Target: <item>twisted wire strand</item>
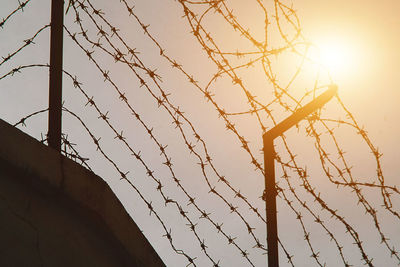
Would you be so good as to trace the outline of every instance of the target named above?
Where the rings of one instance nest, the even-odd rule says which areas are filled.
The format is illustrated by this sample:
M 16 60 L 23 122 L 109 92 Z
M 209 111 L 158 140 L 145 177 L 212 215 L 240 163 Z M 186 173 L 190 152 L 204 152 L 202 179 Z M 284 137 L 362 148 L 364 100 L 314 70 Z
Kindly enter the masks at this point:
M 264 170 L 248 140 L 239 130 L 242 125 L 234 123 L 235 118 L 253 116 L 261 131 L 265 132 L 277 124 L 279 114 L 294 114 L 305 102 L 330 85 L 320 85 L 320 69 L 315 76 L 314 85 L 300 96 L 296 96 L 292 89 L 302 72 L 305 64 L 315 64 L 308 52 L 316 47 L 303 36 L 300 19 L 292 5 L 279 0 L 268 3 L 258 0 L 253 0 L 264 15 L 264 40 L 245 25 L 227 0 L 170 1 L 179 6 L 193 38 L 203 49 L 211 64 L 218 69 L 203 84 L 168 52 L 150 29 L 150 25 L 144 22 L 127 0 L 119 0 L 122 7 L 159 51 L 159 56 L 171 65 L 172 69 L 187 79 L 188 87 L 200 92 L 215 110 L 229 133 L 235 137 L 250 159 L 250 164 L 260 177 L 265 175 Z M 246 194 L 235 188 L 215 165 L 208 145 L 184 111 L 172 101 L 168 90 L 161 83 L 163 78 L 159 73 L 146 65 L 144 57 L 122 37 L 118 28 L 113 25 L 105 12 L 96 8 L 92 0 L 70 0 L 67 9 L 73 8 L 72 16 L 80 29 L 80 33 L 72 33 L 67 25 L 64 29 L 75 45 L 85 53 L 90 63 L 94 64 L 104 81 L 110 84 L 119 99 L 130 111 L 133 119 L 138 121 L 161 154 L 172 181 L 185 196 L 189 204 L 195 208 L 196 216 L 205 221 L 235 248 L 249 265 L 255 266 L 248 249 L 244 248 L 233 234 L 226 231 L 200 203 L 183 185 L 173 166 L 173 160 L 167 148 L 168 144 L 162 144 L 156 136 L 155 130 L 141 116 L 111 76 L 110 72 L 100 65 L 96 55 L 114 59 L 115 64 L 122 64 L 128 68 L 140 83 L 144 90 L 171 119 L 177 133 L 201 174 L 210 194 L 218 197 L 226 209 L 239 218 L 242 225 L 247 231 L 255 250 L 266 251 L 247 215 L 241 210 L 244 206 L 264 224 L 266 220 Z M 343 189 L 348 188 L 372 222 L 372 226 L 378 235 L 384 248 L 394 260 L 400 263 L 400 256 L 385 232 L 376 203 L 370 199 L 364 188 L 379 190 L 383 209 L 396 219 L 400 219 L 400 213 L 395 208 L 391 199 L 399 196 L 400 192 L 396 186 L 386 185 L 381 162 L 382 155 L 363 128 L 337 94 L 337 105 L 346 116 L 344 120 L 326 116 L 322 110 L 314 113 L 306 119 L 304 129 L 307 137 L 312 139 L 324 175 L 331 184 Z M 278 181 L 276 185 L 278 196 L 295 216 L 313 260 L 319 266 L 326 266 L 304 216 L 311 217 L 333 243 L 344 266 L 351 266 L 344 252 L 344 245 L 323 218 L 323 213 L 339 222 L 358 250 L 364 263 L 369 266 L 374 265 L 359 232 L 340 211 L 334 209 L 311 182 L 306 166 L 300 162 L 283 134 L 279 139 L 284 149 L 274 156 L 279 164 L 284 185 Z M 184 209 L 182 204 L 164 192 L 164 185 L 141 155 L 125 137 L 122 130 L 116 128 L 111 122 L 108 113 L 101 110 L 95 100 L 83 88 L 77 77 L 64 70 L 64 74 L 70 78 L 73 86 L 79 90 L 89 105 L 95 109 L 99 117 L 110 129 L 121 143 L 143 167 L 166 206 L 172 204 L 176 212 L 186 221 L 198 248 L 213 266 L 220 266 L 220 261 L 211 256 L 212 249 L 207 247 L 207 239 L 201 236 L 196 223 L 191 217 L 195 214 Z M 370 176 L 377 181 L 362 182 L 357 179 L 336 130 L 343 125 L 357 134 L 372 154 L 376 165 L 376 174 Z M 91 138 L 99 152 L 138 195 L 160 224 L 171 247 L 176 253 L 185 257 L 189 265 L 196 265 L 196 258 L 177 248 L 172 232 L 150 201 L 121 168 L 100 146 L 99 140 L 80 116 L 64 107 L 63 111 L 76 118 Z M 212 89 L 221 77 L 230 79 L 234 88 L 242 92 L 242 100 L 247 101 L 247 107 L 241 111 L 227 111 Z M 248 41 L 251 47 L 234 50 L 226 47 L 217 40 L 212 28 L 207 23 L 211 16 L 219 17 L 241 38 Z M 261 70 L 272 88 L 272 97 L 265 101 L 253 94 L 244 72 L 251 67 L 256 67 Z M 292 53 L 299 59 L 299 63 L 286 81 L 280 81 L 274 59 L 286 53 Z M 68 138 L 68 134 L 62 134 L 62 153 L 89 169 L 88 158 L 83 157 Z M 50 25 L 45 25 L 19 47 L 0 59 L 0 66 L 12 60 L 28 46 L 34 43 L 35 38 Z M 1 76 L 0 81 L 26 69 L 50 66 L 38 63 L 17 66 Z M 26 0 L 0 21 L 1 29 L 15 13 L 23 10 L 30 0 Z M 236 206 L 216 185 L 224 185 L 242 205 Z M 14 126 L 26 126 L 25 121 L 48 110 L 44 108 L 20 119 Z M 294 266 L 294 257 L 279 240 L 289 264 Z M 273 46 L 271 32 L 273 27 L 277 28 L 280 44 Z M 94 41 L 89 31 L 89 24 L 97 30 L 98 41 Z M 301 188 L 295 186 L 288 172 L 294 173 Z M 310 205 L 303 198 L 310 197 L 316 204 Z M 327 69 L 323 69 L 328 75 L 329 84 L 334 83 Z M 92 51 L 84 47 L 83 42 L 92 46 Z M 322 138 L 328 139 L 331 145 L 327 144 Z M 45 143 L 47 139 L 42 136 L 41 142 Z M 336 160 L 332 154 L 339 155 Z M 211 182 L 213 177 L 219 181 Z M 319 207 L 323 212 L 315 211 Z
M 182 255 L 186 257 L 190 265 L 196 266 L 195 261 L 194 263 L 195 258 L 190 256 L 180 249 L 177 249 L 173 242 L 172 234 L 165 223 L 152 205 L 152 202 L 146 199 L 140 190 L 135 186 L 133 182 L 129 180 L 127 176 L 128 172 L 123 172 L 118 166 L 116 162 L 111 159 L 105 152 L 100 145 L 100 138 L 96 138 L 94 134 L 90 130 L 83 120 L 76 114 L 68 109 L 64 106 L 62 111 L 66 112 L 78 120 L 87 133 L 92 139 L 98 150 L 102 155 L 114 168 L 121 177 L 120 179 L 126 181 L 129 185 L 138 195 L 144 202 L 148 208 L 150 212 L 150 214 L 154 214 L 158 221 L 161 225 L 165 233 L 164 237 L 168 239 L 170 245 L 176 254 Z
M 4 64 L 5 62 L 9 61 L 15 56 L 23 50 L 23 49 L 32 44 L 36 44 L 34 43 L 34 39 L 44 30 L 47 29 L 50 25 L 49 24 L 40 28 L 31 38 L 24 40 L 24 44 L 14 51 L 10 53 L 7 54 L 7 56 L 1 58 L 3 59 L 0 62 L 0 66 Z
M 24 10 L 24 9 L 31 0 L 28 0 L 21 2 L 18 0 L 18 4 L 20 4 L 15 9 L 0 21 L 0 27 L 1 29 L 4 28 L 5 25 L 8 20 L 19 11 L 23 12 Z
M 100 13 L 100 12 L 96 12 L 95 10 L 94 13 Z M 99 28 L 99 30 L 102 30 L 100 27 L 98 27 Z M 229 207 L 232 209 L 232 206 Z M 111 53 L 108 53 L 108 54 L 111 54 Z M 83 31 L 83 32 L 85 32 Z M 85 34 L 87 36 L 87 35 Z M 80 19 L 79 19 L 80 20 Z M 85 38 L 86 38 L 86 37 Z M 212 190 L 212 189 L 211 190 Z M 211 191 L 212 192 L 212 191 Z
M 191 12 L 186 9 L 185 10 L 185 14 L 190 14 L 192 15 L 192 19 L 197 21 L 196 22 L 197 24 L 197 29 L 200 28 L 199 25 L 199 21 L 197 20 L 196 19 L 196 16 L 191 13 L 193 12 Z M 382 233 L 379 228 L 378 224 L 376 222 L 376 218 L 377 217 L 373 216 L 374 218 L 375 224 L 380 234 L 382 235 Z M 367 263 L 371 261 L 366 258 L 365 256 L 366 255 L 365 253 L 361 253 L 364 255 L 364 260 L 365 259 Z M 388 248 L 392 254 L 393 256 L 394 251 L 387 245 Z M 208 40 L 210 40 L 211 39 L 209 34 L 207 32 L 206 34 Z M 194 28 L 193 26 L 195 36 L 198 37 L 198 34 Z M 246 35 L 247 33 L 246 31 L 242 31 L 243 35 Z M 293 43 L 286 39 L 285 39 L 288 43 Z M 284 105 L 287 109 L 289 109 L 287 105 Z M 257 43 L 253 40 L 255 39 L 252 39 L 253 43 Z M 382 240 L 386 240 L 383 236 L 382 239 Z M 279 103 L 283 105 L 283 103 L 284 102 L 281 102 Z M 280 7 L 282 11 L 282 6 L 280 6 Z M 277 11 L 277 8 L 275 8 L 275 11 Z M 206 47 L 202 46 L 206 49 L 208 48 Z M 289 84 L 289 86 L 292 81 L 292 79 Z M 229 15 L 232 17 L 235 17 L 231 15 Z M 181 1 L 181 3 L 183 2 L 185 1 Z M 286 13 L 285 16 L 287 17 Z M 277 2 L 278 1 L 274 2 L 277 3 Z M 277 7 L 276 4 L 275 7 Z M 185 8 L 187 8 L 186 5 Z M 190 18 L 187 19 L 190 20 Z M 261 127 L 263 127 L 262 124 Z M 378 153 L 373 153 L 376 154 Z M 232 67 L 231 69 L 233 69 Z M 252 109 L 251 111 L 253 111 Z M 368 210 L 370 210 L 369 208 Z M 381 180 L 382 182 L 382 179 Z
M 183 210 L 182 205 L 176 200 L 166 195 L 163 191 L 163 186 L 160 179 L 157 179 L 154 174 L 154 171 L 150 169 L 143 159 L 139 152 L 135 152 L 129 144 L 124 136 L 122 136 L 122 131 L 117 130 L 109 121 L 108 112 L 102 112 L 97 105 L 93 98 L 88 95 L 82 88 L 81 83 L 77 81 L 77 78 L 65 71 L 64 72 L 72 79 L 74 87 L 78 88 L 85 97 L 89 105 L 94 107 L 99 114 L 99 118 L 106 122 L 108 126 L 112 129 L 118 140 L 122 141 L 129 150 L 134 158 L 140 162 L 145 168 L 148 175 L 157 185 L 157 191 L 161 194 L 165 204 L 172 203 L 176 206 L 178 214 L 184 217 L 188 222 L 189 227 L 196 237 L 202 250 L 214 265 L 218 264 L 219 261 L 214 260 L 208 253 L 204 241 L 199 235 L 196 230 L 196 225 L 186 214 L 187 212 Z M 184 193 L 188 199 L 189 203 L 195 207 L 200 214 L 200 218 L 206 219 L 214 225 L 217 230 L 226 237 L 228 241 L 237 247 L 250 264 L 254 266 L 253 264 L 247 256 L 246 251 L 240 248 L 231 236 L 226 233 L 222 228 L 222 225 L 212 220 L 208 212 L 201 208 L 193 196 L 189 194 L 180 181 L 172 168 L 171 157 L 169 157 L 164 146 L 157 140 L 152 132 L 152 128 L 146 125 L 144 121 L 141 119 L 139 114 L 132 108 L 130 109 L 135 117 L 145 128 L 150 137 L 155 141 L 166 161 L 164 164 L 167 166 L 171 174 L 173 180 Z M 128 101 L 124 97 L 121 101 Z M 108 80 L 112 82 L 110 75 Z M 68 29 L 65 30 L 69 33 Z M 115 88 L 119 88 L 116 85 Z

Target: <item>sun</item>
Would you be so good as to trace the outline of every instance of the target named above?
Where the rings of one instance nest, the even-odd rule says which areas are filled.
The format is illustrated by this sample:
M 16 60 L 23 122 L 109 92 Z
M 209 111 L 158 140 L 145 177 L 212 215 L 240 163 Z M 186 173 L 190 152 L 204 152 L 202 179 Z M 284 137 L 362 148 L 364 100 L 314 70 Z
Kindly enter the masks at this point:
M 340 43 L 325 43 L 327 44 L 320 45 L 320 58 L 321 64 L 325 66 L 330 70 L 336 72 L 340 70 L 342 68 L 346 68 L 346 67 L 349 63 L 349 56 L 352 56 L 349 52 L 347 47 Z
M 334 36 L 317 39 L 313 42 L 314 46 L 314 50 L 311 56 L 312 60 L 321 68 L 329 72 L 332 77 L 341 79 L 353 73 L 354 76 L 355 71 L 358 67 L 357 65 L 359 61 L 358 58 L 359 52 L 354 44 L 350 39 L 342 38 L 335 36 Z

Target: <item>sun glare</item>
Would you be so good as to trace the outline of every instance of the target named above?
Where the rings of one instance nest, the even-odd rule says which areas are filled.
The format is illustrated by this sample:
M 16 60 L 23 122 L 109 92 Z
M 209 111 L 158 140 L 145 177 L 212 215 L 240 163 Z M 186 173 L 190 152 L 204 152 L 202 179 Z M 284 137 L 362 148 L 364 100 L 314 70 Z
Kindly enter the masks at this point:
M 350 40 L 346 40 L 338 38 L 324 38 L 313 42 L 316 46 L 315 52 L 311 56 L 314 61 L 324 69 L 328 71 L 333 78 L 338 78 L 340 79 L 350 74 L 355 74 L 355 68 L 357 68 L 357 57 L 358 51 L 354 48 L 354 44 L 351 43 Z
M 337 44 L 326 44 L 320 47 L 320 55 L 321 63 L 326 66 L 333 71 L 337 71 L 341 68 L 345 67 L 349 58 L 347 48 Z

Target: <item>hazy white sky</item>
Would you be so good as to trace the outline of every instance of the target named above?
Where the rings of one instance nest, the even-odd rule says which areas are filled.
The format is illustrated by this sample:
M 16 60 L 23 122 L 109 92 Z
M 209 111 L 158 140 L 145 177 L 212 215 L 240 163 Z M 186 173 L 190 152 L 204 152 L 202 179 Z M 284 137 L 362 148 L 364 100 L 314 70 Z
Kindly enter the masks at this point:
M 339 94 L 360 125 L 364 125 L 373 143 L 383 154 L 382 162 L 386 183 L 398 186 L 400 149 L 398 142 L 400 131 L 398 120 L 400 113 L 399 49 L 400 1 L 345 1 L 297 0 L 292 3 L 301 22 L 304 36 L 322 46 L 341 47 L 346 55 L 331 72 L 339 88 Z M 207 144 L 207 148 L 219 173 L 225 176 L 233 186 L 242 192 L 264 217 L 264 202 L 259 198 L 264 188 L 262 173 L 257 172 L 235 136 L 226 131 L 226 125 L 217 115 L 214 108 L 183 74 L 170 67 L 170 63 L 161 57 L 158 49 L 119 1 L 99 1 L 91 1 L 104 11 L 107 18 L 120 29 L 119 33 L 129 45 L 136 48 L 145 65 L 162 77 L 161 87 L 170 95 L 171 102 L 183 110 Z M 168 146 L 167 150 L 177 176 L 188 191 L 217 223 L 223 223 L 223 229 L 237 239 L 238 245 L 246 250 L 255 266 L 265 266 L 265 256 L 261 250 L 254 249 L 254 240 L 248 234 L 243 222 L 218 198 L 210 194 L 197 158 L 188 152 L 178 129 L 172 124 L 170 115 L 158 105 L 130 70 L 88 43 L 78 34 L 80 42 L 92 52 L 104 70 L 109 70 L 112 78 L 161 143 Z M 179 201 L 193 222 L 197 223 L 200 240 L 204 240 L 211 257 L 225 266 L 245 266 L 249 265 L 234 247 L 204 219 L 199 219 L 200 215 L 174 183 L 157 147 L 145 130 L 121 101 L 113 88 L 79 48 L 65 33 L 64 68 L 79 80 L 89 97 L 93 96 L 103 113 L 109 111 L 110 122 L 121 132 L 135 151 L 140 151 L 144 160 L 162 182 L 167 195 Z M 68 77 L 64 76 L 64 105 L 79 115 L 94 133 L 107 153 L 128 176 L 157 210 L 167 229 L 171 229 L 175 246 L 196 258 L 197 266 L 211 266 L 210 262 L 201 251 L 199 243 L 174 207 L 165 206 L 155 183 L 147 178 L 145 168 L 132 157 L 132 153 L 120 142 L 90 106 Z M 218 70 L 192 35 L 180 4 L 172 0 L 127 1 L 135 6 L 135 12 L 149 28 L 169 56 L 184 66 L 185 70 L 204 87 Z M 298 132 L 294 129 L 287 133 L 288 141 L 301 166 L 307 166 L 311 182 L 333 209 L 338 209 L 357 230 L 376 266 L 395 266 L 396 260 L 390 258 L 388 250 L 381 244 L 371 218 L 366 215 L 349 189 L 341 190 L 332 185 L 323 173 L 313 139 L 305 136 L 306 123 L 302 123 Z M 89 165 L 109 183 L 158 253 L 168 266 L 186 266 L 187 260 L 172 250 L 158 221 L 134 191 L 120 178 L 118 173 L 97 151 L 92 141 L 78 121 L 64 113 L 64 131 L 82 154 L 90 158 Z M 0 117 L 13 124 L 27 114 L 47 107 L 48 68 L 32 68 L 0 80 Z M 15 14 L 0 30 L 0 56 L 4 57 L 19 47 L 41 27 L 49 22 L 50 1 L 31 0 L 24 12 Z M 316 262 L 312 260 L 301 226 L 285 202 L 279 197 L 278 204 L 279 235 L 294 259 L 295 266 L 312 266 Z M 376 168 L 371 152 L 350 127 L 341 126 L 336 135 L 347 156 L 357 178 L 367 182 L 376 181 Z M 231 52 L 254 49 L 213 11 L 202 19 L 220 47 Z M 49 52 L 49 29 L 38 35 L 34 45 L 30 45 L 11 60 L 0 65 L 0 77 L 17 66 L 35 63 L 47 63 Z M 250 107 L 243 95 L 225 74 L 209 87 L 216 100 L 229 112 L 244 111 Z M 225 1 L 237 16 L 238 20 L 249 28 L 250 32 L 261 39 L 264 34 L 264 17 L 255 1 Z M 337 250 L 320 226 L 314 223 L 311 216 L 305 217 L 306 230 L 311 232 L 313 246 L 321 253 L 321 261 L 330 266 L 342 266 Z M 217 179 L 209 167 L 205 172 L 210 181 L 229 202 L 238 207 L 248 223 L 253 227 L 256 238 L 265 242 L 265 225 Z M 262 162 L 261 130 L 254 115 L 230 116 L 247 141 L 256 159 Z M 345 256 L 353 266 L 362 266 L 361 257 L 342 225 L 333 220 L 315 204 L 310 204 L 311 209 L 322 218 L 345 248 Z M 240 71 L 245 83 L 260 100 L 269 103 L 273 97 L 271 84 L 267 83 L 261 68 L 257 65 Z M 384 234 L 390 237 L 392 245 L 400 250 L 400 222 L 380 209 L 379 218 Z M 299 62 L 294 56 L 284 54 L 277 57 L 276 71 L 282 82 Z M 30 119 L 22 130 L 38 138 L 46 133 L 47 121 L 45 113 Z M 314 77 L 307 71 L 291 88 L 293 95 L 300 94 L 314 85 Z M 336 101 L 332 100 L 323 114 L 327 117 L 347 119 Z M 0 7 L 0 19 L 19 5 L 17 0 L 2 0 Z M 64 22 L 71 32 L 81 32 L 76 22 L 74 10 L 70 8 Z M 90 37 L 97 41 L 99 36 L 88 16 L 79 10 Z M 378 209 L 383 201 L 377 190 L 364 190 L 369 200 Z M 302 189 L 298 177 L 293 174 L 292 181 L 303 200 L 313 201 Z M 187 123 L 183 128 L 190 143 L 196 144 L 196 149 L 202 152 L 202 145 L 196 141 Z M 279 44 L 278 36 L 271 25 L 270 43 Z M 276 106 L 272 106 L 279 120 L 287 115 Z M 283 158 L 287 157 L 281 143 L 277 143 L 277 151 Z M 158 90 L 144 72 L 139 70 L 154 91 Z M 394 208 L 398 210 L 400 204 L 398 195 L 394 195 Z M 262 1 L 273 14 L 273 2 Z M 281 250 L 281 266 L 286 266 L 287 262 Z M 267 127 L 274 126 L 265 117 Z M 307 214 L 297 203 L 295 208 Z M 282 173 L 277 166 L 277 180 Z M 233 59 L 247 62 L 248 58 Z M 333 155 L 335 150 L 327 144 Z

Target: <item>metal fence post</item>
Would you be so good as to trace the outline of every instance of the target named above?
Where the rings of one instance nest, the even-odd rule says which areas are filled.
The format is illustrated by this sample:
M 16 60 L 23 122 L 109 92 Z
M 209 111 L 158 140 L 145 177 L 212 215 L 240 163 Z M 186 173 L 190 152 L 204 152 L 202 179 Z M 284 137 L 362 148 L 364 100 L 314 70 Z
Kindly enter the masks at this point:
M 61 151 L 61 139 L 62 93 L 62 72 L 63 50 L 63 22 L 64 0 L 52 0 L 51 5 L 51 25 L 50 48 L 49 94 L 49 105 L 48 128 L 48 142 L 49 146 L 58 151 Z
M 277 222 L 276 194 L 275 177 L 275 158 L 274 143 L 274 139 L 264 136 L 263 140 L 264 146 L 264 156 L 265 178 L 265 195 L 266 206 L 267 228 L 267 237 L 268 259 L 268 267 L 279 267 L 278 252 L 278 245 Z
M 275 179 L 275 160 L 274 139 L 281 135 L 286 131 L 298 123 L 312 113 L 321 108 L 337 93 L 337 86 L 333 84 L 329 87 L 327 91 L 323 93 L 312 101 L 299 109 L 287 118 L 278 124 L 267 132 L 263 134 L 263 142 L 265 182 L 265 189 L 264 193 L 266 204 L 267 234 L 268 263 L 268 267 L 279 267 L 278 250 L 278 241 L 277 218 L 276 198 L 277 194 Z

